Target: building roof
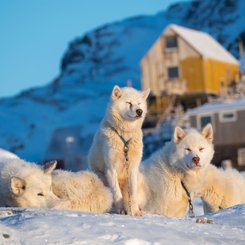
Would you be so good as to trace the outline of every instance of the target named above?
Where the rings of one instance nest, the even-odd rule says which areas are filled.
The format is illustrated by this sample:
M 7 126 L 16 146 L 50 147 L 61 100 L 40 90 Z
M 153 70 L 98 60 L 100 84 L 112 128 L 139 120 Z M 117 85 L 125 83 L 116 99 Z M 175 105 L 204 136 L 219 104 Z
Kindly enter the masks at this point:
M 227 63 L 239 65 L 239 61 L 233 56 L 224 48 L 212 37 L 208 34 L 204 32 L 198 31 L 180 26 L 173 24 L 172 24 L 168 26 L 167 27 L 164 32 L 168 29 L 170 28 L 182 38 L 199 53 L 205 58 L 226 62 Z
M 244 110 L 245 110 L 245 99 L 243 96 L 243 98 L 236 100 L 229 100 L 224 102 L 214 103 L 208 103 L 193 109 L 188 110 L 186 114 L 189 116 L 201 114 L 224 111 Z

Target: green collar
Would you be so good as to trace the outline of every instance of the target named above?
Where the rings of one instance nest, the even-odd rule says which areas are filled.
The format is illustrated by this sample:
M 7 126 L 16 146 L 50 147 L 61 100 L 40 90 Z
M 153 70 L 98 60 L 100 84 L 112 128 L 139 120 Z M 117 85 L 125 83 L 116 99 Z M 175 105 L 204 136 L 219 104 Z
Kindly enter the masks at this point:
M 127 140 L 125 140 L 125 138 L 121 135 L 119 134 L 117 130 L 113 127 L 111 125 L 111 128 L 119 137 L 122 141 L 124 145 L 124 147 L 127 147 L 127 149 L 130 142 L 132 139 L 131 138 Z
M 127 164 L 129 160 L 128 158 L 129 144 L 130 143 L 132 139 L 131 138 L 127 140 L 125 140 L 125 138 L 121 135 L 119 134 L 117 130 L 113 127 L 111 125 L 111 128 L 119 137 L 123 143 L 124 144 L 124 148 L 123 149 L 126 162 Z

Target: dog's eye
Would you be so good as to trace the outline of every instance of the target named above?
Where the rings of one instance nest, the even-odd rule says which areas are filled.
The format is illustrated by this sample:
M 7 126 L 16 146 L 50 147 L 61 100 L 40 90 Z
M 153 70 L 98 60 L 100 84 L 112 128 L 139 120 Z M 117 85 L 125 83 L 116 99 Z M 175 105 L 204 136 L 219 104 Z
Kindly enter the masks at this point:
M 127 102 L 125 103 L 129 104 L 130 108 L 133 106 L 131 102 Z
M 200 150 L 199 151 L 201 152 L 205 149 L 202 147 L 198 149 Z
M 185 148 L 186 151 L 191 152 L 191 149 L 189 148 Z
M 44 194 L 43 193 L 39 193 L 36 195 L 40 196 L 44 196 Z

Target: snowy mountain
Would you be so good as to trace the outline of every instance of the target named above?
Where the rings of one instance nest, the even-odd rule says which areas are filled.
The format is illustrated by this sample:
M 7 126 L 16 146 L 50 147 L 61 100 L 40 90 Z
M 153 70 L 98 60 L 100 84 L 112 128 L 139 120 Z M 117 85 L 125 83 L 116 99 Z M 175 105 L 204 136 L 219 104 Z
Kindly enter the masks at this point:
M 140 88 L 140 60 L 168 24 L 173 23 L 209 32 L 238 58 L 238 38 L 244 38 L 245 28 L 245 0 L 204 0 L 202 1 L 183 2 L 170 6 L 167 10 L 152 16 L 139 16 L 103 26 L 89 32 L 71 42 L 61 62 L 61 70 L 59 76 L 53 81 L 45 86 L 28 90 L 14 97 L 1 99 L 0 104 L 0 147 L 7 149 L 30 161 L 41 161 L 52 157 L 64 159 L 64 155 L 69 155 L 71 159 L 75 150 L 80 158 L 85 159 L 94 133 L 105 111 L 106 105 L 109 99 L 110 91 L 115 83 L 125 87 L 127 80 L 131 80 L 134 87 Z M 53 155 L 49 155 L 52 148 Z

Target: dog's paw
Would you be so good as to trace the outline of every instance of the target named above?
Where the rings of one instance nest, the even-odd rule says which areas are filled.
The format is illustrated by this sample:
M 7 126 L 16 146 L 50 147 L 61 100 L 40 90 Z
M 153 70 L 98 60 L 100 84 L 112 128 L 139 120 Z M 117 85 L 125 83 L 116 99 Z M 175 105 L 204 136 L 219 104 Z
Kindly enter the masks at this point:
M 127 213 L 125 209 L 123 208 L 119 209 L 117 211 L 118 214 L 126 215 Z
M 122 202 L 117 202 L 115 206 L 116 213 L 125 215 L 126 214 L 127 214 L 126 210 L 125 210 Z
M 136 211 L 132 211 L 132 216 L 143 216 L 144 214 L 145 213 L 141 210 L 134 210 Z

